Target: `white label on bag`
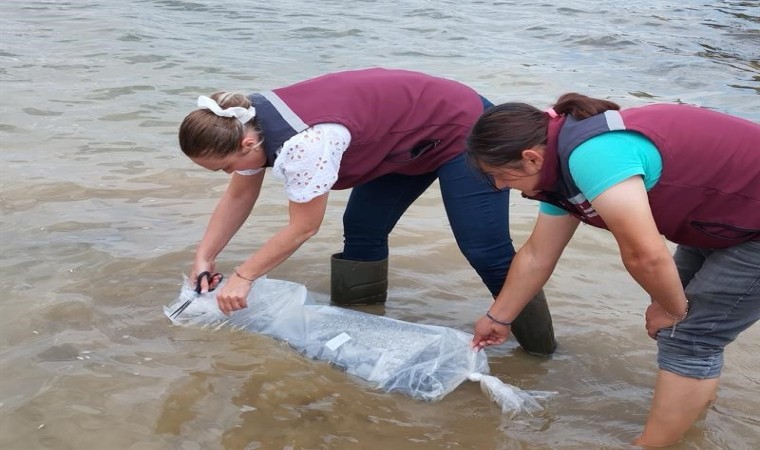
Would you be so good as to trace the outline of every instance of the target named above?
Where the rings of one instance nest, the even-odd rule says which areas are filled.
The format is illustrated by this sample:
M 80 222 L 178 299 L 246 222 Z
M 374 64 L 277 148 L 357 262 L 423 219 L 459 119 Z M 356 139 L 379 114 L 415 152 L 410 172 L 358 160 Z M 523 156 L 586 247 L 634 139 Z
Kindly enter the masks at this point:
M 329 350 L 334 351 L 347 342 L 353 338 L 344 332 L 335 337 L 329 341 L 324 344 Z

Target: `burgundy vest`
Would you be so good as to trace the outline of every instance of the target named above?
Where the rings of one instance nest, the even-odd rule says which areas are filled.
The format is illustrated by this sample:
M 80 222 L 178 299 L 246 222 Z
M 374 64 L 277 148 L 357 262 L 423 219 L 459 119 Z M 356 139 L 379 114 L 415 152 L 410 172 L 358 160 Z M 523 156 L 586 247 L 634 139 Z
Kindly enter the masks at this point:
M 346 189 L 389 173 L 416 175 L 434 171 L 449 160 L 465 151 L 465 137 L 483 111 L 482 99 L 477 92 L 457 82 L 410 71 L 373 68 L 329 74 L 270 91 L 250 95 L 257 112 L 257 119 L 264 136 L 264 147 L 268 157 L 268 166 L 272 165 L 283 143 L 299 132 L 319 123 L 338 123 L 347 127 L 351 135 L 350 145 L 343 155 L 337 180 L 332 189 Z
M 660 179 L 648 193 L 649 201 L 658 230 L 669 240 L 676 243 L 705 248 L 725 248 L 750 240 L 760 240 L 760 125 L 740 118 L 693 106 L 658 104 L 618 111 L 610 111 L 579 121 L 571 117 L 556 118 L 550 122 L 542 177 L 538 187 L 542 192 L 533 198 L 559 206 L 586 223 L 602 228 L 608 228 L 574 183 L 568 169 L 568 159 L 575 148 L 593 136 L 613 130 L 630 130 L 640 133 L 652 141 L 661 154 L 663 167 Z

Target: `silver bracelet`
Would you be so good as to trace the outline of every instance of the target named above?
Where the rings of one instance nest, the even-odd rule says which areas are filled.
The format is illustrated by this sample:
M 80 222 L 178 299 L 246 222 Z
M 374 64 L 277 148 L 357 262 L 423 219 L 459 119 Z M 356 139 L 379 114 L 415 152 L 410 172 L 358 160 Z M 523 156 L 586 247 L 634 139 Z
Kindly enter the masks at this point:
M 667 316 L 674 319 L 675 321 L 672 326 L 671 331 L 670 337 L 673 338 L 675 334 L 677 326 L 677 324 L 683 321 L 687 317 L 689 310 L 690 304 L 688 299 L 686 299 L 686 308 L 684 313 L 681 317 L 677 317 L 673 315 L 666 311 L 665 312 Z

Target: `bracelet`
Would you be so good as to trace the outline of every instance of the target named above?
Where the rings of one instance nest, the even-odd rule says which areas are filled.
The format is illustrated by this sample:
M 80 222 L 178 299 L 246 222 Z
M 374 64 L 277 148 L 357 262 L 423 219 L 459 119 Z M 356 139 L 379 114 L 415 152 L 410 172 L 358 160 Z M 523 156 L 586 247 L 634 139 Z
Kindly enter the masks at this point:
M 688 299 L 685 299 L 686 303 L 686 305 L 685 312 L 680 317 L 672 314 L 665 310 L 665 314 L 676 321 L 679 322 L 683 321 L 686 317 L 689 311 L 690 304 Z
M 686 308 L 684 313 L 681 317 L 677 317 L 673 315 L 666 311 L 665 310 L 665 314 L 669 317 L 674 319 L 675 321 L 672 326 L 671 330 L 670 337 L 673 338 L 675 334 L 677 326 L 677 324 L 684 320 L 688 314 L 689 310 L 690 304 L 688 299 L 686 299 Z
M 485 316 L 495 323 L 500 325 L 508 327 L 512 325 L 510 324 L 513 322 L 509 322 L 501 321 L 493 317 L 490 313 L 490 311 L 487 311 Z
M 238 277 L 244 280 L 248 281 L 252 283 L 257 279 L 253 278 L 249 278 L 245 277 L 238 272 L 237 268 L 234 269 L 234 274 Z

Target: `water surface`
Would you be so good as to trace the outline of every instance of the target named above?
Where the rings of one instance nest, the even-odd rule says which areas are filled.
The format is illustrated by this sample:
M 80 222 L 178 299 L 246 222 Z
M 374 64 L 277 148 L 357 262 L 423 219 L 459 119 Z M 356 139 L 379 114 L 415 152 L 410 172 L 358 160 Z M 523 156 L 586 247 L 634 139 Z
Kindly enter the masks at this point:
M 648 297 L 626 274 L 611 236 L 582 226 L 547 287 L 560 345 L 555 357 L 537 360 L 510 344 L 489 351 L 493 374 L 522 388 L 558 391 L 542 415 L 505 418 L 473 384 L 465 384 L 440 402 L 428 403 L 378 392 L 330 366 L 302 358 L 282 343 L 238 332 L 172 328 L 160 308 L 176 296 L 210 212 L 225 187 L 226 177 L 194 167 L 178 150 L 175 130 L 198 96 L 220 89 L 247 92 L 275 87 L 330 71 L 373 66 L 408 68 L 456 79 L 472 86 L 495 102 L 522 100 L 544 107 L 569 90 L 612 99 L 627 107 L 658 101 L 695 103 L 760 122 L 760 7 L 755 1 L 536 1 L 332 1 L 224 2 L 164 0 L 8 1 L 0 4 L 0 135 L 3 139 L 0 178 L 0 288 L 4 294 L 0 319 L 0 447 L 11 449 L 244 449 L 465 448 L 469 449 L 624 448 L 638 433 L 646 417 L 656 371 L 654 342 L 647 338 L 642 321 Z M 392 235 L 389 304 L 366 311 L 405 320 L 449 326 L 468 331 L 489 304 L 488 293 L 456 249 L 435 185 L 411 208 Z M 760 436 L 760 328 L 754 327 L 728 349 L 719 400 L 685 438 L 679 448 L 754 448 Z M 323 302 L 329 289 L 329 254 L 339 250 L 341 215 L 348 193 L 336 192 L 321 232 L 269 276 L 303 283 Z M 277 181 L 269 178 L 254 214 L 218 261 L 226 273 L 286 222 L 286 199 Z M 512 229 L 518 245 L 527 238 L 537 207 L 513 194 Z

